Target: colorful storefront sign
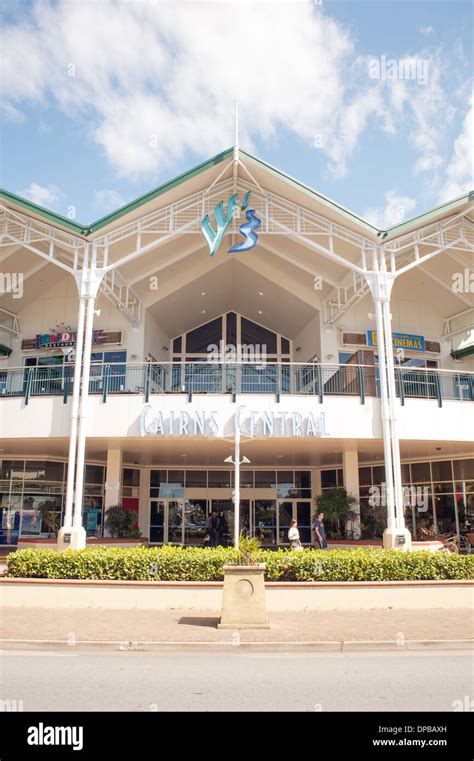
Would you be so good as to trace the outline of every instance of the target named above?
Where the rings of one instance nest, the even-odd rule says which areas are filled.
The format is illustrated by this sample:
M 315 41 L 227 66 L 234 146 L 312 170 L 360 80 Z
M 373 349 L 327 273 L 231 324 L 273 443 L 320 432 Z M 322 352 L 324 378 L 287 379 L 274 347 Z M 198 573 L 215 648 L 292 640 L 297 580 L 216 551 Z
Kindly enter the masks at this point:
M 394 333 L 392 335 L 392 341 L 393 349 L 400 349 L 425 352 L 425 341 L 424 336 L 414 334 Z M 377 330 L 369 330 L 367 333 L 369 346 L 377 347 L 378 344 L 377 339 Z

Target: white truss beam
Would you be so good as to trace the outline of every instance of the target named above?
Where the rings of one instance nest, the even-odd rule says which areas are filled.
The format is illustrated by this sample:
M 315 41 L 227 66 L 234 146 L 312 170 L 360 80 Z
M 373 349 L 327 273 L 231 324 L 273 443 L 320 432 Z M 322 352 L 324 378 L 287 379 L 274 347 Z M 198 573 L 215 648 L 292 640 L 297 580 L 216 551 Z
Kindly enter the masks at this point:
M 0 330 L 8 332 L 17 337 L 21 335 L 20 325 L 20 321 L 18 315 L 4 308 L 0 307 Z M 6 324 L 2 321 L 5 319 L 10 322 L 10 324 Z

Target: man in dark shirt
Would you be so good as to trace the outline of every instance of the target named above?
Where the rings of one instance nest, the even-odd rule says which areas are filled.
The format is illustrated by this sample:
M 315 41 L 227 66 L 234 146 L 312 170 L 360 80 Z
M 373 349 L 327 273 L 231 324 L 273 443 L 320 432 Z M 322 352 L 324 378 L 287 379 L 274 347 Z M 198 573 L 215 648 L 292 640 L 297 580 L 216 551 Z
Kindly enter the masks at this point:
M 210 537 L 210 545 L 213 547 L 217 546 L 219 520 L 216 512 L 214 510 L 209 517 L 207 525 L 207 529 Z
M 322 512 L 318 514 L 313 526 L 314 530 L 315 538 L 316 545 L 321 549 L 326 549 L 328 548 L 326 536 L 324 522 L 324 513 Z

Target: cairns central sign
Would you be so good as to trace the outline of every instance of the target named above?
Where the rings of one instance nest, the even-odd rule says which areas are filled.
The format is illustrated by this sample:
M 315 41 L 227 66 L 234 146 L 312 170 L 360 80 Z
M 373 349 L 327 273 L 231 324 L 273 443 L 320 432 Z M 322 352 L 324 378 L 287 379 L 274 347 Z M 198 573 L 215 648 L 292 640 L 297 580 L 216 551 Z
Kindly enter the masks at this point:
M 316 414 L 311 411 L 303 413 L 295 411 L 275 410 L 249 410 L 244 406 L 239 406 L 233 415 L 229 416 L 228 412 L 213 410 L 205 411 L 192 408 L 188 410 L 153 410 L 152 405 L 148 402 L 143 408 L 140 418 L 141 436 L 196 436 L 215 437 L 231 435 L 238 429 L 243 435 L 254 437 L 304 437 L 317 438 L 329 436 L 326 426 L 325 413 Z

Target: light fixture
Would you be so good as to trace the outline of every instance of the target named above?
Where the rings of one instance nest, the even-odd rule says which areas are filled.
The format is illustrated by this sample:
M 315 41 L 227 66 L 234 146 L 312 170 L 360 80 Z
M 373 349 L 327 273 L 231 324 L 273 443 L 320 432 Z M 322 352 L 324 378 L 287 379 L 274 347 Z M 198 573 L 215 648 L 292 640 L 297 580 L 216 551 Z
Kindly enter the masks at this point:
M 262 315 L 261 314 L 263 313 L 262 310 L 258 310 L 258 314 Z
M 202 310 L 201 314 L 202 312 L 202 314 L 206 314 L 206 310 Z
M 233 459 L 231 455 L 224 460 L 224 463 L 228 463 L 233 464 Z
M 206 294 L 206 292 L 201 292 L 201 296 L 205 296 Z
M 260 291 L 259 294 L 259 296 L 263 296 L 264 294 L 264 293 Z
M 242 464 L 250 464 L 250 460 L 245 456 L 243 456 L 241 463 Z

